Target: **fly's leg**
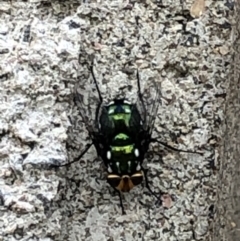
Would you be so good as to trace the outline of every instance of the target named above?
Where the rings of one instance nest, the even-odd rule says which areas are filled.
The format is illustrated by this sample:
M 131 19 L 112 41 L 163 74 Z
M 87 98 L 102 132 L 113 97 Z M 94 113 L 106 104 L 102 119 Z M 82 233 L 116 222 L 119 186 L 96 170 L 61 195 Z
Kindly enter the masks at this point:
M 165 194 L 164 192 L 160 191 L 160 194 L 157 194 L 153 192 L 149 184 L 149 182 L 147 174 L 148 170 L 144 169 L 141 170 L 143 170 L 145 179 L 146 187 L 151 194 L 157 199 L 157 203 L 160 205 L 162 205 L 162 203 L 161 196 Z
M 170 146 L 167 144 L 154 138 L 152 138 L 151 140 L 150 138 L 150 143 L 158 143 L 169 149 L 174 150 L 172 151 L 182 152 L 196 154 L 204 155 L 203 154 L 202 152 L 192 151 L 179 149 L 174 147 Z
M 142 106 L 144 110 L 144 120 L 146 120 L 147 114 L 146 108 L 143 100 L 143 94 L 142 96 L 140 81 L 139 72 L 137 69 L 137 78 L 138 92 L 138 96 L 142 104 Z
M 92 142 L 91 144 L 87 144 L 84 150 L 78 157 L 74 158 L 75 159 L 71 162 L 65 163 L 67 164 L 59 165 L 52 165 L 49 167 L 60 167 L 67 166 L 71 165 L 71 164 L 79 161 L 87 152 L 93 144 Z
M 103 98 L 102 98 L 100 90 L 95 76 L 94 74 L 93 67 L 93 60 L 91 64 L 89 67 L 89 69 L 92 75 L 94 82 L 95 85 L 97 90 L 100 102 L 101 104 L 103 102 Z
M 92 62 L 90 66 L 89 65 L 89 69 L 93 78 L 94 82 L 95 85 L 97 90 L 100 102 L 99 103 L 96 110 L 95 117 L 95 122 L 96 126 L 98 123 L 99 112 L 102 104 L 103 103 L 103 99 L 98 85 L 94 72 L 93 67 L 93 59 Z
M 120 204 L 122 211 L 122 215 L 125 215 L 126 213 L 123 205 L 121 192 L 119 190 L 116 189 L 114 190 L 118 193 Z

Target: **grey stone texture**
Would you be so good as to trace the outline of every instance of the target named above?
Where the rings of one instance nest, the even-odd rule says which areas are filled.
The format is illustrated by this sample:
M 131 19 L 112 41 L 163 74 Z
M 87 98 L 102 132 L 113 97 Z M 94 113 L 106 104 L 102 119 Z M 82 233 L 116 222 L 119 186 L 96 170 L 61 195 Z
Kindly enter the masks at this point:
M 0 241 L 60 241 L 64 240 L 105 241 L 158 240 L 169 241 L 218 240 L 239 241 L 239 236 L 239 139 L 239 22 L 239 2 L 230 0 L 216 1 L 168 0 L 134 1 L 113 0 L 85 1 L 68 0 L 62 1 L 39 0 L 17 1 L 0 1 L 0 227 Z M 203 155 L 172 151 L 156 143 L 151 145 L 149 154 L 144 161 L 144 166 L 148 168 L 150 184 L 155 192 L 164 191 L 163 206 L 159 205 L 142 184 L 122 196 L 127 215 L 122 215 L 118 196 L 106 182 L 106 173 L 102 162 L 97 158 L 95 149 L 91 148 L 79 161 L 67 167 L 51 168 L 51 164 L 65 164 L 78 156 L 90 140 L 86 127 L 78 112 L 84 109 L 90 124 L 94 117 L 97 101 L 96 90 L 92 84 L 92 78 L 86 65 L 94 56 L 94 72 L 106 103 L 117 96 L 124 96 L 135 102 L 137 97 L 136 70 L 139 70 L 141 82 L 144 86 L 144 93 L 151 100 L 152 91 L 149 86 L 153 78 L 161 88 L 161 98 L 153 136 L 176 148 L 202 152 Z M 72 100 L 76 93 L 83 97 L 85 108 Z

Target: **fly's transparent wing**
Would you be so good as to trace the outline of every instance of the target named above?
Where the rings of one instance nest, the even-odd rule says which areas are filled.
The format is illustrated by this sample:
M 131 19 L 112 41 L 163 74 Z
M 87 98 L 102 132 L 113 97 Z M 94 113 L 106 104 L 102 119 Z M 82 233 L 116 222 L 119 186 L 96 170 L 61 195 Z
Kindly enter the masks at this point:
M 157 114 L 158 108 L 161 100 L 160 97 L 161 97 L 160 84 L 154 77 L 148 77 L 146 81 L 141 81 L 139 73 L 137 73 L 138 89 L 138 98 L 136 104 L 137 107 L 140 113 L 143 123 L 144 129 L 151 135 L 153 130 L 155 121 Z M 142 83 L 144 83 L 144 88 L 142 88 Z

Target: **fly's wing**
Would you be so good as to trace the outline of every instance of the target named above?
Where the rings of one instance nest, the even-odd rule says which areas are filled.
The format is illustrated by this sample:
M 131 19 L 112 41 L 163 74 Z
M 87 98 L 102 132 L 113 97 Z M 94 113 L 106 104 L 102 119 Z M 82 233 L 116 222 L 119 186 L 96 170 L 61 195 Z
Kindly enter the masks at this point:
M 153 130 L 155 121 L 157 114 L 158 109 L 161 99 L 160 100 L 161 94 L 160 87 L 160 83 L 156 81 L 156 79 L 152 77 L 149 77 L 146 81 L 142 81 L 140 78 L 139 73 L 137 73 L 138 89 L 138 98 L 136 104 L 138 110 L 140 114 L 142 120 L 144 129 L 151 135 Z M 142 83 L 145 82 L 144 84 L 144 88 L 142 88 Z
M 83 122 L 85 123 L 87 130 L 91 133 L 95 131 L 96 131 L 96 126 L 95 119 L 96 109 L 99 104 L 97 98 L 96 98 L 90 94 L 92 90 L 91 85 L 89 82 L 86 86 L 81 85 L 76 88 L 75 96 L 75 102 L 78 107 L 79 113 L 81 117 Z M 85 80 L 86 82 L 88 81 L 86 80 Z

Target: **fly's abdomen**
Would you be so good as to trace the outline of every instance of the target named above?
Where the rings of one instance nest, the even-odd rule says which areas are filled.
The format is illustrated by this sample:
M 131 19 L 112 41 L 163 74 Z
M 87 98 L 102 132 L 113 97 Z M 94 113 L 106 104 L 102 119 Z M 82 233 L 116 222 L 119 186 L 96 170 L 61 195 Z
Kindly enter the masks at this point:
M 138 165 L 138 160 L 139 152 L 132 140 L 129 136 L 123 133 L 119 133 L 121 134 L 116 135 L 114 139 L 110 149 L 111 151 L 111 157 L 110 161 L 112 165 L 113 172 L 118 174 L 121 175 L 127 174 L 131 174 L 135 172 Z
M 135 186 L 141 183 L 143 179 L 143 174 L 140 163 L 139 158 L 139 150 L 136 148 L 134 143 L 130 143 L 131 138 L 125 134 L 121 133 L 115 137 L 114 143 L 119 144 L 115 146 L 111 146 L 111 150 L 109 153 L 111 158 L 108 167 L 108 175 L 107 179 L 109 184 L 116 189 L 122 192 L 128 192 Z

